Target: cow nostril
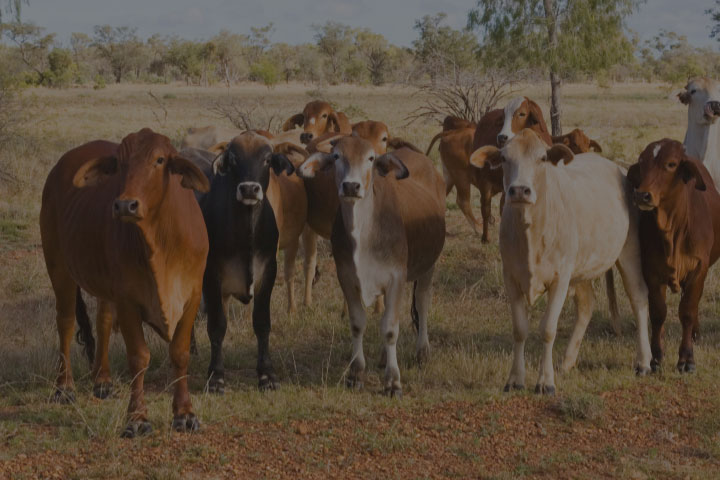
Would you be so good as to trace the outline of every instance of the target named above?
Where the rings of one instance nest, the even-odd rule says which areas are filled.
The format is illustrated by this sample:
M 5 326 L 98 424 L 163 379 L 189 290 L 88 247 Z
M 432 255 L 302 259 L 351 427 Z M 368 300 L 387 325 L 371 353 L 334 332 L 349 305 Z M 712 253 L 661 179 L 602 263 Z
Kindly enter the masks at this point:
M 515 192 L 515 188 L 514 187 L 510 187 L 508 191 L 509 196 L 514 196 Z
M 113 208 L 115 212 L 119 212 L 120 210 L 120 205 L 118 201 L 115 201 L 113 204 Z
M 643 198 L 644 200 L 649 202 L 651 199 L 651 194 L 648 192 L 644 192 L 643 194 Z
M 524 195 L 529 196 L 530 196 L 531 192 L 531 189 L 526 187 L 524 190 Z
M 252 192 L 256 194 L 258 193 L 260 189 L 258 185 L 254 185 L 252 188 Z
M 131 213 L 137 213 L 138 208 L 139 204 L 137 200 L 135 200 L 128 203 L 128 211 Z

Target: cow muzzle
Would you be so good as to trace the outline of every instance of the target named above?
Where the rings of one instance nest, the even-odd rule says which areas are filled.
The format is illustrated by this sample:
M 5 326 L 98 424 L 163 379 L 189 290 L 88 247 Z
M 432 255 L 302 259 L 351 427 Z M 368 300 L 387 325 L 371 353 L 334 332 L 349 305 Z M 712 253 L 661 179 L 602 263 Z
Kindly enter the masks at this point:
M 236 195 L 238 201 L 245 205 L 254 206 L 263 200 L 263 192 L 260 184 L 256 182 L 243 182 L 238 185 Z
M 635 190 L 633 196 L 633 200 L 636 206 L 641 210 L 649 211 L 654 209 L 655 207 L 652 194 L 650 192 L 642 191 Z
M 532 204 L 535 200 L 532 188 L 522 185 L 513 185 L 508 188 L 507 192 L 507 196 L 511 203 L 528 204 Z
M 314 136 L 313 133 L 309 132 L 305 132 L 300 135 L 300 139 L 301 143 L 306 144 L 307 144 L 312 140 Z
M 497 135 L 497 144 L 499 148 L 505 147 L 504 146 L 508 139 L 508 136 L 504 134 L 501 134 Z
M 342 185 L 341 197 L 347 201 L 354 201 L 358 199 L 362 198 L 361 189 L 361 184 L 357 182 L 343 182 Z
M 125 222 L 137 222 L 143 218 L 140 207 L 140 202 L 136 199 L 116 199 L 113 203 L 113 218 L 119 219 Z
M 720 116 L 720 101 L 707 101 L 704 106 L 704 116 L 709 120 L 713 122 Z

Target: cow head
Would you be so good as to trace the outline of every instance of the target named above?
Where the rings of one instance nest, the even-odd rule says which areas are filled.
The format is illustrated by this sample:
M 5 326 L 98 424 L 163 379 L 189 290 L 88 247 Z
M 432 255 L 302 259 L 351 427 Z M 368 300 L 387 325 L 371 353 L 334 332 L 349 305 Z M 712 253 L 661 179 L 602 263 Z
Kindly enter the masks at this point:
M 283 131 L 291 130 L 297 126 L 302 127 L 304 131 L 300 138 L 302 143 L 307 144 L 314 138 L 325 132 L 336 132 L 340 131 L 340 123 L 337 114 L 329 103 L 324 101 L 317 100 L 307 103 L 302 112 L 289 118 L 283 125 Z
M 189 160 L 180 156 L 167 137 L 156 133 L 147 128 L 124 137 L 114 156 L 91 159 L 84 163 L 78 170 L 73 179 L 73 185 L 81 189 L 96 186 L 102 187 L 103 183 L 113 177 L 121 177 L 121 190 L 113 203 L 112 217 L 128 222 L 139 222 L 148 217 L 152 218 L 164 201 L 169 182 L 179 180 L 183 187 L 196 190 L 203 193 L 209 191 L 209 181 L 202 171 Z
M 699 190 L 704 191 L 706 187 L 698 166 L 698 162 L 688 157 L 683 146 L 680 142 L 668 139 L 650 143 L 641 154 L 637 163 L 630 167 L 627 177 L 634 190 L 634 203 L 642 210 L 652 210 L 658 207 L 665 198 L 672 197 L 678 188 L 684 188 L 686 184 L 694 180 L 694 187 Z
M 553 143 L 561 143 L 568 147 L 575 154 L 587 153 L 593 150 L 597 152 L 603 152 L 600 146 L 596 141 L 592 140 L 581 130 L 576 128 L 568 134 L 558 137 L 553 137 Z
M 398 180 L 409 177 L 409 171 L 402 161 L 390 152 L 378 157 L 371 143 L 355 135 L 341 137 L 332 141 L 332 149 L 329 153 L 317 152 L 310 156 L 298 169 L 299 174 L 305 178 L 313 178 L 318 171 L 335 167 L 336 186 L 341 200 L 351 202 L 364 198 L 367 192 L 372 191 L 374 175 L 373 170 L 383 177 L 392 172 Z
M 353 134 L 371 143 L 376 154 L 381 155 L 386 153 L 390 139 L 389 129 L 385 123 L 377 121 L 368 120 L 356 123 L 352 127 Z
M 501 149 L 494 146 L 484 146 L 477 150 L 471 155 L 470 164 L 477 168 L 482 168 L 489 164 L 491 168 L 503 168 L 503 179 L 506 196 L 511 204 L 534 204 L 537 199 L 537 189 L 540 183 L 539 177 L 547 166 L 556 166 L 561 160 L 566 164 L 570 163 L 574 157 L 570 149 L 562 144 L 557 144 L 550 147 L 531 129 L 524 129 L 514 137 Z
M 696 78 L 689 81 L 684 90 L 678 94 L 678 98 L 683 104 L 688 105 L 688 124 L 695 123 L 702 125 L 709 125 L 714 123 L 720 116 L 720 83 L 714 81 L 708 78 Z
M 291 175 L 295 168 L 283 153 L 274 153 L 272 143 L 264 136 L 251 132 L 245 132 L 232 140 L 224 151 L 213 161 L 213 170 L 215 174 L 228 177 L 235 190 L 237 201 L 244 205 L 252 207 L 261 204 L 266 194 L 270 177 L 270 167 L 278 176 L 284 171 Z
M 506 142 L 513 138 L 516 134 L 524 129 L 529 128 L 540 131 L 546 130 L 541 109 L 535 102 L 525 97 L 517 97 L 509 102 L 504 109 L 504 120 L 502 129 L 497 137 L 497 143 L 500 148 L 504 146 Z

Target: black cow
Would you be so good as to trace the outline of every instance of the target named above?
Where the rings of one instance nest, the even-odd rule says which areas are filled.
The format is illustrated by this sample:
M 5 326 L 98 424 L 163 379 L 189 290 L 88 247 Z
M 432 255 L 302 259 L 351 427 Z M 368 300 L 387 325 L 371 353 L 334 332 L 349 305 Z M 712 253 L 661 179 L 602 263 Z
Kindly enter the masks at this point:
M 217 157 L 212 165 L 211 191 L 199 199 L 208 232 L 210 247 L 203 283 L 203 295 L 208 316 L 207 329 L 211 344 L 211 358 L 208 370 L 209 392 L 224 393 L 224 370 L 222 348 L 227 326 L 227 306 L 231 295 L 247 305 L 253 299 L 253 327 L 258 343 L 257 370 L 260 390 L 276 388 L 276 380 L 269 353 L 270 313 L 270 300 L 276 277 L 276 254 L 279 235 L 274 214 L 267 196 L 271 168 L 279 175 L 284 169 L 289 175 L 295 170 L 285 155 L 274 153 L 267 138 L 248 131 L 233 139 L 224 152 Z M 203 159 L 194 158 L 198 165 Z

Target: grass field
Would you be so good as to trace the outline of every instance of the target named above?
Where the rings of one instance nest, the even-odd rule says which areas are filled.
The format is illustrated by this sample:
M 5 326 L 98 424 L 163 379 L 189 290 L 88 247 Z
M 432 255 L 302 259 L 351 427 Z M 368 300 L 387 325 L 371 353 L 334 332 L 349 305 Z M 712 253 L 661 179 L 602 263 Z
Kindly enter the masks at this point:
M 38 221 L 41 189 L 49 170 L 63 152 L 96 137 L 118 141 L 126 134 L 148 126 L 179 141 L 186 127 L 225 123 L 207 109 L 215 100 L 264 97 L 266 110 L 287 118 L 311 99 L 308 86 L 292 85 L 269 90 L 261 87 L 205 88 L 178 86 L 121 86 L 104 89 L 26 90 L 28 122 L 22 136 L 0 147 L 0 167 L 15 178 L 0 185 L 0 478 L 441 478 L 720 478 L 720 360 L 719 281 L 716 269 L 711 269 L 701 307 L 701 339 L 695 350 L 697 373 L 681 377 L 674 369 L 679 342 L 678 295 L 670 296 L 665 370 L 641 379 L 633 375 L 634 327 L 628 300 L 621 288 L 622 336 L 612 336 L 603 284 L 596 281 L 596 310 L 582 346 L 577 368 L 557 380 L 558 394 L 550 399 L 526 392 L 501 394 L 511 362 L 511 323 L 503 291 L 496 225 L 489 245 L 482 245 L 455 205 L 453 192 L 447 199 L 447 242 L 435 274 L 434 300 L 429 321 L 431 360 L 421 369 L 414 362 L 414 337 L 406 298 L 398 351 L 405 396 L 399 401 L 382 397 L 381 372 L 375 367 L 381 348 L 377 314 L 371 314 L 364 343 L 370 366 L 364 392 L 345 391 L 343 380 L 350 356 L 350 331 L 347 319 L 341 317 L 343 302 L 326 242 L 320 247 L 320 277 L 313 306 L 287 315 L 285 291 L 279 277 L 272 304 L 271 352 L 282 386 L 279 391 L 264 394 L 256 391 L 255 344 L 248 308 L 234 302 L 225 344 L 228 393 L 221 397 L 202 393 L 210 351 L 203 318 L 197 324 L 199 355 L 191 359 L 190 382 L 193 404 L 204 426 L 197 435 L 171 433 L 171 375 L 166 344 L 148 329 L 147 336 L 152 356 L 146 382 L 149 416 L 155 430 L 150 436 L 132 441 L 120 439 L 129 395 L 129 378 L 121 336 L 113 335 L 110 359 L 117 393 L 103 402 L 92 397 L 88 365 L 75 345 L 72 362 L 79 397 L 74 405 L 50 405 L 58 348 L 52 295 L 40 248 Z M 641 84 L 604 87 L 571 84 L 565 88 L 564 127 L 579 126 L 600 143 L 609 158 L 629 165 L 649 142 L 665 137 L 683 140 L 687 112 L 662 86 Z M 325 95 L 356 121 L 368 118 L 386 121 L 393 135 L 403 137 L 424 149 L 439 127 L 434 124 L 402 126 L 418 100 L 409 89 L 332 87 Z M 534 385 L 540 352 L 536 320 L 545 306 L 542 298 L 533 309 L 533 326 L 527 346 L 528 386 Z M 555 351 L 558 366 L 573 325 L 574 311 L 570 300 L 562 313 Z M 520 91 L 541 103 L 547 116 L 548 91 L 529 86 Z

